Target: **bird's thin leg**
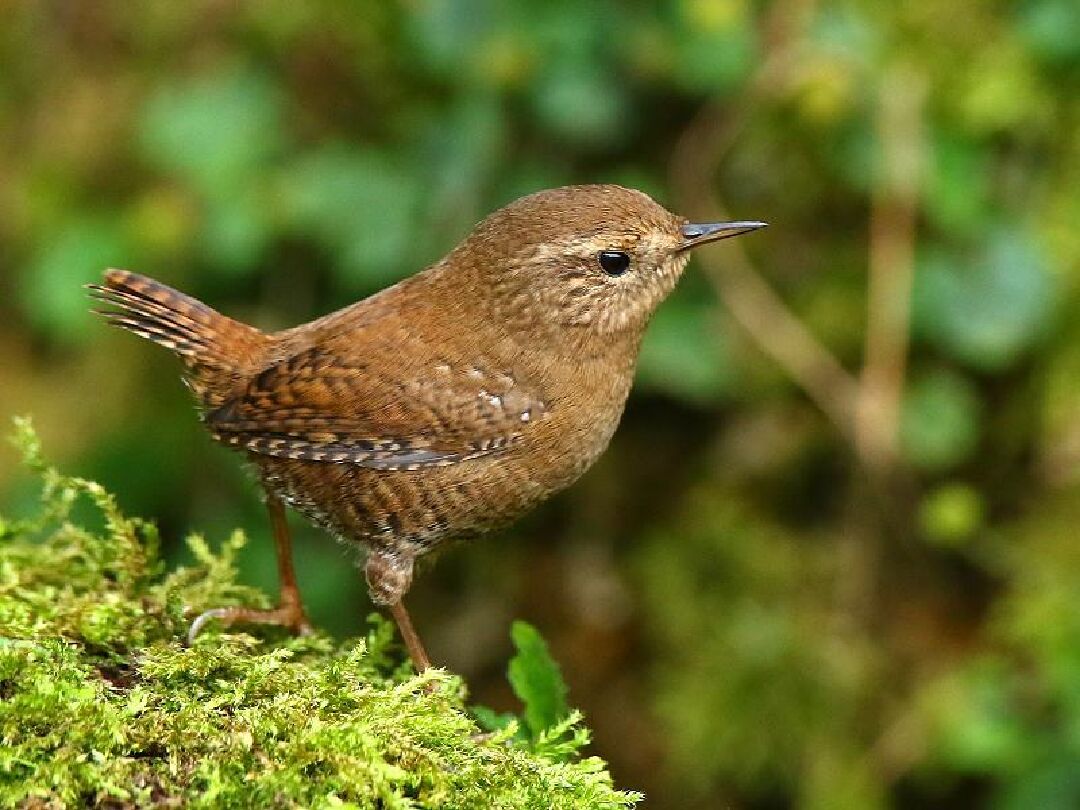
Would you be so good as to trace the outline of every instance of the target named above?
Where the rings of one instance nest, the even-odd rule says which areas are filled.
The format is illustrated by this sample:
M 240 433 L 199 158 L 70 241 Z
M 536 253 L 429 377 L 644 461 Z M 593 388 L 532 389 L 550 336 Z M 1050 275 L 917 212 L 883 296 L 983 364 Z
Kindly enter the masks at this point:
M 304 611 L 300 593 L 296 580 L 292 557 L 291 539 L 282 502 L 273 493 L 267 492 L 267 505 L 275 544 L 280 588 L 279 602 L 276 608 L 265 610 L 240 607 L 227 607 L 208 610 L 198 616 L 192 624 L 188 634 L 188 644 L 192 643 L 209 620 L 217 619 L 227 626 L 240 623 L 270 624 L 285 627 L 299 635 L 306 635 L 311 632 L 311 626 Z
M 399 599 L 388 606 L 397 625 L 410 657 L 417 671 L 421 673 L 431 667 L 431 663 L 420 639 L 414 628 L 409 614 L 402 600 Z
M 403 603 L 403 597 L 411 585 L 415 557 L 400 550 L 393 551 L 383 548 L 376 548 L 369 551 L 364 571 L 371 598 L 378 605 L 388 607 L 397 625 L 410 657 L 418 673 L 431 667 L 430 660 L 415 630 L 408 612 Z
M 282 501 L 274 495 L 267 492 L 267 506 L 270 517 L 275 543 L 280 588 L 279 609 L 286 610 L 293 620 L 289 625 L 295 632 L 306 634 L 312 631 L 303 608 L 301 595 L 296 580 L 293 563 L 291 535 L 288 526 L 284 507 Z

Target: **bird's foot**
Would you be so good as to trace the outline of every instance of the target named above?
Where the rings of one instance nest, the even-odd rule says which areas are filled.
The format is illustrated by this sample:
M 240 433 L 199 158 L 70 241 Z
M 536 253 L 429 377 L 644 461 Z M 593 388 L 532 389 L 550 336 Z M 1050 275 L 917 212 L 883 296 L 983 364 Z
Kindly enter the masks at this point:
M 193 622 L 188 633 L 187 640 L 189 647 L 210 620 L 217 620 L 227 627 L 236 624 L 266 624 L 284 627 L 297 636 L 306 636 L 312 632 L 312 627 L 300 604 L 283 604 L 274 609 L 258 609 L 239 607 L 226 607 L 210 609 L 199 615 Z

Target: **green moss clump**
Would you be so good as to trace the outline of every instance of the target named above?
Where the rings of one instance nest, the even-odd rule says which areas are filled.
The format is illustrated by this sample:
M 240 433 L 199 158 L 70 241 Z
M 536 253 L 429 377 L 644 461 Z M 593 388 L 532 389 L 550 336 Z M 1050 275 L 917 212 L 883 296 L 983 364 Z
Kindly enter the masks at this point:
M 166 573 L 157 556 L 157 536 L 151 524 L 121 515 L 114 498 L 96 483 L 64 476 L 43 464 L 37 441 L 28 423 L 20 421 L 16 441 L 44 481 L 43 513 L 36 519 L 12 522 L 0 518 L 0 807 L 246 807 L 471 808 L 621 808 L 634 806 L 641 796 L 615 790 L 602 760 L 577 756 L 588 737 L 575 712 L 539 732 L 502 717 L 495 732 L 483 734 L 473 718 L 493 713 L 466 709 L 461 679 L 438 669 L 417 676 L 398 659 L 391 625 L 373 616 L 368 636 L 338 644 L 319 633 L 304 639 L 269 640 L 238 633 L 203 635 L 192 649 L 182 643 L 193 612 L 206 606 L 232 603 L 265 604 L 266 596 L 235 584 L 233 560 L 244 540 L 237 534 L 215 555 L 199 537 L 190 538 L 199 565 Z M 105 530 L 97 534 L 69 522 L 70 508 L 79 497 L 87 497 L 103 515 Z

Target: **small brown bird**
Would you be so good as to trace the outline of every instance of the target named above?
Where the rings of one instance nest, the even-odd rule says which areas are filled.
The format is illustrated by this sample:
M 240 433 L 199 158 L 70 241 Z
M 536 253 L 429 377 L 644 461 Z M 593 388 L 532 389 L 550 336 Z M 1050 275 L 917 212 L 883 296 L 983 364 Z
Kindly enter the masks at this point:
M 301 633 L 310 630 L 294 575 L 283 502 L 341 539 L 367 547 L 365 574 L 373 601 L 390 608 L 417 669 L 431 666 L 402 602 L 413 578 L 414 560 L 452 538 L 474 536 L 503 525 L 577 479 L 605 449 L 619 421 L 631 385 L 641 339 L 651 314 L 680 279 L 690 248 L 764 227 L 762 222 L 687 223 L 640 192 L 612 185 L 562 187 L 525 196 L 490 215 L 441 261 L 379 293 L 305 325 L 270 334 L 224 316 L 200 302 L 149 278 L 112 269 L 90 294 L 117 309 L 98 312 L 111 323 L 169 348 L 183 360 L 186 378 L 214 440 L 245 452 L 263 480 L 276 545 L 281 599 L 273 611 L 230 607 L 208 610 L 191 625 L 192 639 L 208 619 L 277 624 Z

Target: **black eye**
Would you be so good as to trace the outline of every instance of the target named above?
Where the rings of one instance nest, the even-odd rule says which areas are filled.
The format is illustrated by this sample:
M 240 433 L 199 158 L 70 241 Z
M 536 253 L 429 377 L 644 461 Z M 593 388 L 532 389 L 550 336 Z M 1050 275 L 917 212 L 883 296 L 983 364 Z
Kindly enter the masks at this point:
M 598 260 L 601 267 L 606 274 L 613 276 L 618 276 L 623 274 L 629 268 L 630 262 L 630 258 L 627 253 L 620 251 L 601 251 L 598 255 Z

